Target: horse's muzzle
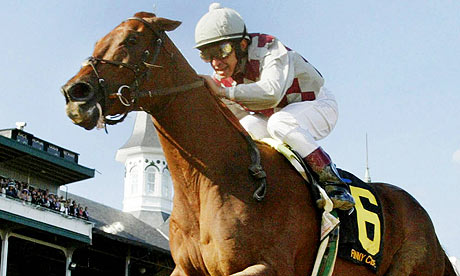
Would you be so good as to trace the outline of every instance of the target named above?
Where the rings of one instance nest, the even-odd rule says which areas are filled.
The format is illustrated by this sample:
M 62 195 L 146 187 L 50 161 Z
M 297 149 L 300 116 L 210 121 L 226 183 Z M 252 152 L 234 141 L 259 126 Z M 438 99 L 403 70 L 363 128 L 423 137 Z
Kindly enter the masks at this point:
M 66 99 L 66 113 L 69 118 L 76 124 L 88 130 L 92 129 L 96 126 L 101 114 L 100 104 L 99 107 L 95 95 L 95 91 L 92 85 L 86 82 L 76 82 L 74 83 L 69 83 L 65 85 L 60 89 L 62 93 Z
M 60 89 L 65 97 L 67 102 L 71 101 L 78 102 L 87 102 L 93 99 L 95 95 L 94 88 L 90 83 L 86 82 L 77 82 L 65 85 Z

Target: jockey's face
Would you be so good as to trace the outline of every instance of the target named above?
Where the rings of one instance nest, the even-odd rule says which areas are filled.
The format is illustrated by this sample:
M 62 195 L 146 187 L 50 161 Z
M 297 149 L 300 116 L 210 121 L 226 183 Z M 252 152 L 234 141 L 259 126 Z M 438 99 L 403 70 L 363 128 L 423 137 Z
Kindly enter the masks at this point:
M 237 65 L 238 61 L 234 50 L 226 57 L 224 58 L 215 57 L 212 59 L 210 63 L 213 69 L 216 73 L 218 75 L 223 78 L 231 77 L 233 74 Z
M 237 63 L 238 63 L 233 44 L 229 41 L 225 41 L 223 42 L 200 49 L 200 55 L 203 61 L 210 63 L 216 74 L 223 78 L 230 77 L 234 73 Z
M 234 49 L 235 45 L 229 41 L 224 41 L 222 43 L 201 49 L 200 55 L 202 59 L 206 62 L 210 62 L 211 65 L 216 74 L 223 78 L 231 77 L 235 72 L 238 62 L 238 57 L 237 57 Z M 248 43 L 244 38 L 236 47 L 240 47 L 242 51 L 246 51 Z

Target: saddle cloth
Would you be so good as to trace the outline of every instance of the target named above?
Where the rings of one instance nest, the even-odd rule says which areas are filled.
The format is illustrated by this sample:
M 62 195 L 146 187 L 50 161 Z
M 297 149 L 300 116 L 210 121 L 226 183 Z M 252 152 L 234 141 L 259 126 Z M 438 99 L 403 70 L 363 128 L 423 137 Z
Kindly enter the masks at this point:
M 382 259 L 383 245 L 383 215 L 380 201 L 371 185 L 364 182 L 349 172 L 339 169 L 340 175 L 349 186 L 356 203 L 354 211 L 350 214 L 346 211 L 337 211 L 339 220 L 335 219 L 330 213 L 332 210 L 332 203 L 322 188 L 318 187 L 320 195 L 325 198 L 327 202 L 322 215 L 322 223 L 320 240 L 324 240 L 331 231 L 339 224 L 339 243 L 337 255 L 342 258 L 367 267 L 376 272 Z M 300 162 L 302 162 L 292 151 L 288 146 L 273 139 L 266 138 L 261 141 L 271 146 L 286 157 L 307 182 L 310 182 Z
M 339 257 L 367 267 L 374 271 L 378 269 L 382 258 L 383 248 L 383 236 L 384 226 L 383 215 L 380 201 L 371 183 L 366 183 L 347 171 L 339 170 L 340 175 L 349 185 L 350 191 L 356 202 L 355 211 L 349 215 L 339 211 L 339 216 L 341 223 L 338 255 Z

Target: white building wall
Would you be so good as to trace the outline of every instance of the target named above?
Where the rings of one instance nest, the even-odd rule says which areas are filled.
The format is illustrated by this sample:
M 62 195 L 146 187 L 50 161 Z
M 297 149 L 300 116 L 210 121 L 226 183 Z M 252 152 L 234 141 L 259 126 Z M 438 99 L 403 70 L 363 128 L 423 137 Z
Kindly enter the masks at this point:
M 144 211 L 160 211 L 170 214 L 172 210 L 172 185 L 168 168 L 163 154 L 142 153 L 128 155 L 125 164 L 124 194 L 123 207 L 123 212 Z

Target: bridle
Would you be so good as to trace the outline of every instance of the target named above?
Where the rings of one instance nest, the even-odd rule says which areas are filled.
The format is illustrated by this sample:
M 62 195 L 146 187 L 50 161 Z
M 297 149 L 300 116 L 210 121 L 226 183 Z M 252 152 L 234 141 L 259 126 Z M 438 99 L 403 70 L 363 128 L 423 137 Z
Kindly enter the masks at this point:
M 142 57 L 139 63 L 133 64 L 116 61 L 108 60 L 92 56 L 85 61 L 84 65 L 90 65 L 98 80 L 98 85 L 103 94 L 103 106 L 106 107 L 106 99 L 115 97 L 118 98 L 121 104 L 127 107 L 123 114 L 112 116 L 107 116 L 103 115 L 104 124 L 114 125 L 123 121 L 141 97 L 147 96 L 151 97 L 159 95 L 164 95 L 182 92 L 196 88 L 204 85 L 204 81 L 200 80 L 193 83 L 176 87 L 166 88 L 149 91 L 140 91 L 139 89 L 142 79 L 146 76 L 149 71 L 148 69 L 152 67 L 156 67 L 160 68 L 163 67 L 155 64 L 162 48 L 169 53 L 169 51 L 164 47 L 164 43 L 166 36 L 165 31 L 161 30 L 159 31 L 152 27 L 150 23 L 139 17 L 131 17 L 121 23 L 123 23 L 129 20 L 136 20 L 142 22 L 148 29 L 152 31 L 157 39 L 155 41 L 155 46 L 153 54 L 150 59 L 150 52 L 148 49 L 144 50 Z M 116 93 L 110 94 L 106 86 L 106 82 L 104 78 L 102 78 L 97 69 L 97 63 L 104 63 L 129 69 L 134 73 L 135 78 L 133 82 L 129 85 L 124 84 L 119 87 Z M 130 90 L 131 100 L 128 100 L 122 93 L 124 89 Z M 170 53 L 171 58 L 174 59 L 174 54 Z
M 131 17 L 124 21 L 132 20 L 136 20 L 141 22 L 152 31 L 157 38 L 155 42 L 155 49 L 152 57 L 149 61 L 150 52 L 147 50 L 144 51 L 141 61 L 137 64 L 132 64 L 108 60 L 91 56 L 86 61 L 86 65 L 90 65 L 98 80 L 98 86 L 103 92 L 104 109 L 106 104 L 105 100 L 112 97 L 117 97 L 123 105 L 127 107 L 124 113 L 114 117 L 109 118 L 102 114 L 104 113 L 99 106 L 104 126 L 107 124 L 112 125 L 122 122 L 126 117 L 128 113 L 132 110 L 139 99 L 146 96 L 152 98 L 153 96 L 175 94 L 204 86 L 204 81 L 203 79 L 187 84 L 175 87 L 165 88 L 148 91 L 139 91 L 141 80 L 148 72 L 149 67 L 162 67 L 155 64 L 161 50 L 164 46 L 163 44 L 166 37 L 165 31 L 156 31 L 148 22 L 141 18 L 137 17 Z M 230 119 L 228 114 L 229 110 L 220 108 L 222 113 L 240 131 L 243 137 L 247 141 L 251 160 L 251 164 L 249 168 L 251 174 L 259 185 L 258 189 L 253 193 L 253 197 L 258 201 L 262 201 L 266 193 L 266 175 L 261 165 L 260 152 L 252 139 L 246 131 L 241 126 L 236 124 Z M 131 70 L 134 74 L 135 78 L 131 85 L 121 85 L 116 92 L 110 95 L 106 87 L 104 78 L 102 78 L 97 69 L 97 63 L 104 63 L 116 66 L 124 67 Z M 124 89 L 130 89 L 131 101 L 124 97 L 122 93 Z M 174 55 L 169 53 L 174 62 Z M 171 102 L 162 109 L 166 109 Z M 100 100 L 100 97 L 96 101 Z

